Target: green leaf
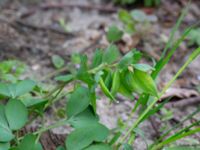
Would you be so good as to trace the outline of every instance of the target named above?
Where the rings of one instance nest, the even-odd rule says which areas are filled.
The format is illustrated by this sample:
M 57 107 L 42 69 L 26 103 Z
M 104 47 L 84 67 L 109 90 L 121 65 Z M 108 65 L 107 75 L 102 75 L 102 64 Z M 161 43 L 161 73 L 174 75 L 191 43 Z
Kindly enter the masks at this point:
M 30 107 L 42 104 L 45 104 L 48 100 L 47 99 L 43 99 L 29 98 L 25 98 L 20 101 L 27 107 Z
M 127 87 L 128 85 L 131 90 L 140 94 L 142 93 L 146 93 L 151 95 L 153 96 L 157 96 L 157 89 L 154 81 L 151 76 L 147 73 L 136 69 L 134 69 L 134 73 L 131 72 L 127 72 L 126 75 L 125 79 L 126 81 Z
M 118 47 L 115 45 L 110 45 L 106 50 L 103 56 L 103 62 L 110 64 L 114 62 L 118 59 L 120 55 Z
M 70 124 L 75 128 L 80 128 L 90 126 L 92 124 L 93 124 L 97 123 L 99 119 L 98 118 L 94 113 L 91 107 L 88 107 L 88 108 L 79 114 L 75 116 L 70 119 Z
M 62 146 L 60 146 L 55 149 L 57 150 L 64 150 L 66 149 Z
M 40 143 L 36 143 L 37 136 L 32 134 L 29 134 L 25 136 L 21 142 L 18 147 L 19 150 L 42 150 L 42 147 Z
M 139 62 L 142 56 L 142 53 L 136 49 L 134 49 L 132 50 L 133 54 L 133 58 L 132 63 L 134 64 Z
M 91 68 L 94 68 L 98 66 L 102 63 L 103 55 L 103 51 L 100 49 L 96 49 L 96 50 L 93 57 L 92 61 Z
M 30 80 L 22 80 L 24 81 L 20 81 L 19 83 L 14 84 L 10 84 L 0 83 L 0 94 L 4 96 L 15 98 L 24 94 L 31 91 L 34 87 L 37 84 L 34 81 Z
M 128 89 L 132 92 L 135 92 L 140 94 L 143 93 L 144 90 L 143 89 L 140 85 L 140 83 L 137 78 L 134 74 L 135 73 L 128 71 L 130 70 L 128 70 L 124 72 L 124 77 L 123 75 L 124 80 L 123 84 L 124 82 L 124 84 L 127 88 Z
M 16 92 L 15 97 L 17 97 L 29 92 L 36 86 L 36 83 L 34 81 L 30 80 L 22 80 L 24 81 L 20 81 L 20 82 L 16 84 Z
M 132 33 L 136 32 L 135 22 L 134 24 L 134 22 L 130 22 L 130 23 L 125 24 L 125 28 L 124 26 L 125 30 L 124 28 L 125 32 L 126 32 L 130 34 L 134 34 Z
M 73 80 L 74 78 L 74 76 L 70 74 L 66 75 L 63 75 L 55 77 L 55 80 L 60 81 L 67 83 Z
M 135 68 L 141 71 L 146 72 L 150 71 L 151 70 L 156 70 L 154 68 L 149 65 L 145 64 L 133 64 L 134 68 Z
M 71 95 L 67 103 L 66 112 L 66 113 L 69 118 L 78 114 L 87 108 L 90 103 L 90 96 L 89 89 L 88 89 L 84 87 L 79 87 L 74 90 L 74 91 Z
M 67 138 L 65 142 L 67 149 L 72 150 L 80 150 L 85 148 L 91 144 L 91 143 L 95 141 L 96 142 L 100 142 L 106 139 L 108 135 L 109 131 L 106 127 L 98 123 L 94 124 L 89 125 L 91 126 L 82 127 L 84 128 L 79 128 L 70 133 Z
M 81 60 L 80 69 L 78 70 L 77 77 L 78 79 L 86 83 L 90 86 L 94 84 L 94 81 L 91 75 L 91 74 L 88 73 L 87 57 L 86 55 L 82 55 L 84 56 L 81 56 Z
M 123 143 L 123 150 L 133 150 L 132 146 L 129 144 L 125 143 L 124 145 Z
M 13 147 L 8 150 L 20 150 L 20 149 L 16 147 Z
M 90 93 L 91 96 L 91 101 L 90 99 L 92 107 L 95 113 L 96 113 L 96 101 L 97 99 L 95 91 L 96 85 L 94 85 L 90 90 L 91 95 Z
M 5 114 L 5 110 L 4 106 L 0 104 L 0 142 L 8 142 L 14 138 L 14 134 L 13 136 L 12 132 L 9 127 L 8 124 Z
M 109 29 L 106 36 L 107 36 L 108 41 L 111 42 L 116 42 L 118 41 L 122 38 L 123 34 L 123 30 L 122 32 L 119 28 L 118 30 L 118 26 L 117 28 L 114 24 L 113 26 L 109 27 Z
M 134 97 L 131 91 L 129 91 L 129 90 L 125 85 L 121 84 L 119 89 L 119 93 L 120 93 L 124 96 L 130 99 L 131 100 L 135 99 L 134 98 Z
M 8 100 L 10 101 L 6 104 L 5 109 L 5 113 L 10 129 L 15 130 L 17 130 L 23 127 L 26 123 L 28 119 L 28 111 L 24 104 L 19 100 Z
M 121 19 L 119 20 L 126 24 L 127 23 L 132 22 L 132 18 L 130 14 L 129 15 L 128 11 L 124 10 L 120 10 L 118 14 L 118 18 Z
M 10 143 L 0 143 L 0 150 L 8 150 L 10 147 Z
M 157 88 L 155 83 L 151 76 L 147 73 L 145 72 L 143 72 L 139 70 L 135 69 L 134 71 L 134 75 L 133 76 L 137 78 L 135 79 L 139 82 L 136 83 L 139 83 L 140 87 L 143 89 L 144 93 L 147 93 L 153 96 L 157 96 Z
M 109 70 L 106 74 L 105 81 L 104 79 L 105 84 L 109 91 L 110 91 L 112 84 L 112 74 L 113 74 L 111 70 Z
M 85 150 L 112 150 L 112 149 L 109 145 L 102 143 L 98 144 L 94 144 L 84 149 Z
M 127 97 L 132 100 L 133 99 L 134 99 L 130 86 L 131 81 L 128 81 L 127 83 L 127 79 L 126 75 L 127 77 L 127 73 L 128 72 L 124 71 L 120 73 L 120 81 L 119 94 L 120 92 L 123 96 Z
M 138 22 L 145 22 L 146 19 L 147 21 L 147 16 L 146 15 L 143 11 L 139 10 L 132 10 L 134 11 L 130 11 L 132 12 L 130 13 L 133 19 Z
M 198 29 L 192 29 L 189 34 L 190 35 L 188 35 L 190 40 L 192 44 L 194 43 L 198 45 L 199 47 L 200 45 L 200 28 L 196 28 Z
M 112 95 L 116 95 L 116 94 L 118 91 L 120 87 L 120 75 L 119 70 L 116 70 L 113 76 L 112 86 L 111 89 L 111 93 Z
M 99 84 L 103 93 L 109 98 L 112 100 L 115 100 L 113 96 L 106 86 L 102 78 L 100 78 Z
M 120 69 L 123 69 L 128 68 L 126 67 L 132 64 L 138 63 L 138 62 L 141 58 L 142 54 L 138 51 L 135 49 L 134 49 L 129 52 L 124 56 L 123 56 L 121 60 L 120 60 L 118 65 Z
M 118 63 L 119 68 L 123 69 L 127 67 L 128 65 L 132 64 L 133 54 L 133 52 L 131 51 L 127 53 L 127 54 L 122 57 L 123 58 L 119 61 L 119 65 Z
M 0 83 L 0 93 L 2 96 L 13 97 L 13 95 L 11 91 L 13 88 L 11 88 L 11 86 L 7 84 L 3 83 Z M 15 89 L 14 88 L 14 90 L 15 90 Z
M 22 62 L 17 60 L 3 60 L 5 61 L 1 61 L 0 64 L 0 71 L 1 75 L 0 79 L 3 81 L 9 82 L 16 83 L 18 79 L 25 71 L 27 66 Z
M 53 65 L 58 69 L 62 67 L 63 67 L 64 63 L 64 60 L 58 55 L 53 55 L 52 58 Z

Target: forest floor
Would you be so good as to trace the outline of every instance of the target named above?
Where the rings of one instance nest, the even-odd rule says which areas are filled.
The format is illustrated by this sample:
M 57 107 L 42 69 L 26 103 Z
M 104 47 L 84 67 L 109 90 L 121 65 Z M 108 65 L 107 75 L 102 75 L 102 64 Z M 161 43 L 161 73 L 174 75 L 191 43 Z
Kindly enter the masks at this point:
M 43 1 L 37 0 L 33 0 L 27 1 L 23 0 L 9 1 L 9 0 L 1 4 L 0 19 L 7 21 L 9 25 L 15 26 L 18 34 L 18 38 L 12 42 L 12 48 L 0 51 L 0 61 L 11 59 L 16 59 L 28 64 L 28 70 L 22 78 L 29 77 L 42 82 L 51 84 L 54 83 L 53 78 L 57 71 L 53 65 L 51 59 L 53 55 L 60 55 L 64 60 L 67 65 L 72 54 L 76 53 L 87 54 L 90 58 L 96 48 L 104 48 L 109 45 L 105 33 L 108 29 L 108 27 L 114 24 L 121 27 L 122 25 L 117 16 L 117 11 L 122 7 L 116 6 L 109 2 L 98 0 L 61 0 L 63 1 L 47 0 Z M 147 55 L 143 61 L 152 64 L 151 58 L 158 60 L 160 56 L 172 29 L 181 13 L 183 9 L 187 4 L 187 0 L 163 0 L 160 6 L 149 8 L 138 5 L 128 9 L 132 10 L 137 9 L 143 11 L 154 19 L 148 24 L 140 24 L 138 30 L 131 36 L 127 34 L 123 38 L 118 44 L 120 48 L 121 53 L 124 54 L 133 48 L 136 48 Z M 164 118 L 154 117 L 142 124 L 141 127 L 145 134 L 148 143 L 151 143 L 154 138 L 160 134 L 158 128 L 164 128 L 166 124 L 173 126 L 173 124 L 179 122 L 183 117 L 196 109 L 196 105 L 200 102 L 200 57 L 196 59 L 167 92 L 165 96 L 168 97 L 172 96 L 173 100 L 168 103 L 166 112 L 159 112 L 167 116 Z M 119 103 L 109 104 L 104 96 L 98 103 L 98 112 L 101 117 L 101 121 L 109 128 L 115 128 L 121 117 L 123 121 L 127 120 L 129 113 L 135 102 L 127 100 L 122 97 L 118 97 Z M 185 40 L 180 46 L 170 62 L 165 68 L 157 81 L 160 89 L 169 81 L 180 67 L 187 59 L 192 50 L 198 46 L 194 45 L 188 46 L 189 40 Z M 181 35 L 185 28 L 195 23 L 200 20 L 200 0 L 192 0 L 189 11 L 176 35 L 177 39 Z M 188 144 L 200 144 L 200 133 L 191 137 L 183 139 L 179 143 Z M 141 150 L 146 149 L 146 146 L 143 137 L 137 137 L 135 145 L 135 149 Z M 69 134 L 70 128 L 66 128 L 59 128 L 52 131 L 59 134 Z M 49 110 L 49 114 L 46 123 L 50 124 L 55 121 L 55 116 L 51 115 L 53 110 Z M 65 22 L 65 28 L 59 24 L 61 20 Z M 60 73 L 62 74 L 66 73 L 67 69 Z M 57 107 L 63 103 L 62 102 L 54 106 Z M 199 118 L 200 114 L 192 118 Z M 34 123 L 37 127 L 39 121 Z M 138 117 L 136 115 L 132 122 Z M 191 119 L 190 122 L 194 121 Z

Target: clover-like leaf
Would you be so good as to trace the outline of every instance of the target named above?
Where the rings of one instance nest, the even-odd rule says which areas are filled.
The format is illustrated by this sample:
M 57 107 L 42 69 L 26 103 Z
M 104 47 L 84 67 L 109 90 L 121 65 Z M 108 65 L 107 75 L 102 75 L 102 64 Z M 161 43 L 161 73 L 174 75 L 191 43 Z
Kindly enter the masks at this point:
M 128 68 L 126 67 L 132 64 L 138 63 L 138 62 L 141 58 L 142 55 L 141 52 L 140 52 L 135 49 L 134 49 L 129 52 L 124 56 L 123 56 L 121 60 L 120 60 L 118 65 L 120 69 Z
M 146 72 L 151 71 L 149 70 L 154 70 L 156 69 L 150 66 L 151 65 L 143 64 L 136 64 L 132 65 L 135 66 L 133 67 L 141 71 Z
M 8 150 L 10 147 L 10 143 L 1 143 L 0 141 L 0 150 Z
M 17 149 L 22 150 L 42 150 L 42 147 L 40 143 L 36 142 L 37 138 L 37 136 L 32 134 L 27 134 L 23 139 L 17 148 Z
M 122 37 L 123 35 L 123 31 L 122 31 L 117 27 L 114 25 L 108 28 L 110 29 L 108 30 L 107 35 L 106 35 L 109 42 L 115 42 L 119 41 Z
M 64 63 L 64 62 L 63 58 L 58 55 L 53 55 L 52 58 L 53 65 L 57 68 L 59 68 L 63 67 Z
M 7 120 L 5 114 L 5 109 L 3 105 L 0 105 L 0 142 L 8 142 L 14 138 L 14 134 L 13 136 L 11 129 L 9 128 Z M 3 147 L 3 145 L 5 146 L 4 144 L 0 145 Z
M 87 147 L 93 142 L 100 142 L 106 139 L 108 135 L 109 131 L 106 127 L 98 123 L 95 123 L 82 128 L 75 129 L 74 131 L 69 134 L 65 142 L 67 149 L 72 150 L 78 150 L 83 149 Z
M 110 45 L 106 50 L 103 56 L 103 62 L 110 64 L 114 62 L 118 59 L 120 55 L 118 47 L 115 45 Z
M 61 75 L 56 77 L 55 80 L 60 81 L 67 83 L 73 80 L 74 78 L 75 77 L 71 74 L 67 74 L 69 75 Z
M 103 53 L 104 52 L 100 49 L 96 49 L 96 50 L 93 56 L 91 67 L 94 68 L 98 66 L 102 63 Z
M 126 24 L 127 23 L 132 22 L 132 18 L 130 14 L 129 15 L 128 11 L 124 10 L 120 10 L 118 14 L 118 18 L 124 23 Z
M 10 101 L 6 104 L 5 109 L 5 113 L 10 129 L 15 130 L 17 130 L 23 127 L 26 123 L 28 119 L 28 111 L 24 104 L 19 100 L 13 99 L 15 100 L 8 100 Z
M 90 102 L 90 96 L 89 89 L 88 89 L 84 87 L 79 87 L 74 90 L 74 91 L 71 95 L 67 103 L 66 112 L 67 116 L 70 117 L 74 116 L 78 114 L 87 108 Z
M 98 118 L 94 113 L 91 107 L 89 106 L 87 109 L 75 116 L 70 119 L 70 124 L 75 128 L 80 128 L 85 127 L 92 124 L 97 123 L 99 119 Z
M 8 97 L 15 98 L 24 94 L 31 91 L 35 86 L 36 84 L 34 81 L 30 80 L 24 80 L 17 83 L 13 84 L 10 84 L 0 83 L 0 95 L 2 95 Z
M 15 95 L 16 93 L 15 97 L 20 96 L 31 91 L 35 86 L 36 84 L 34 81 L 30 80 L 24 80 L 16 84 L 16 91 Z

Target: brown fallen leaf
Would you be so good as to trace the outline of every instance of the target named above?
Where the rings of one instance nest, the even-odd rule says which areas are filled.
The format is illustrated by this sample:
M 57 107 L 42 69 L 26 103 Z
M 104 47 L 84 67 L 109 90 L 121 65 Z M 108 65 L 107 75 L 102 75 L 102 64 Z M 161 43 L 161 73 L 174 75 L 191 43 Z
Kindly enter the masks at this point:
M 161 99 L 165 99 L 170 97 L 180 99 L 186 98 L 195 97 L 199 96 L 199 93 L 196 91 L 191 89 L 181 88 L 176 88 L 173 87 L 169 88 L 166 92 L 161 98 Z

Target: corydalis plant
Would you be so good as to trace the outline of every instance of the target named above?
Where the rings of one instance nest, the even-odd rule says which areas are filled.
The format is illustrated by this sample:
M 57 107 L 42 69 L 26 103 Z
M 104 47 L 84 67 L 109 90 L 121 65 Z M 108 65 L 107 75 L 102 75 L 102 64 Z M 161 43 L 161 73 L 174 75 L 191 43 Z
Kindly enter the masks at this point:
M 74 75 L 73 79 L 80 80 L 75 86 L 75 88 L 67 102 L 66 112 L 68 119 L 69 123 L 75 129 L 72 133 L 67 136 L 66 143 L 66 147 L 71 150 L 82 149 L 86 148 L 102 146 L 107 148 L 112 149 L 108 144 L 105 144 L 109 131 L 105 126 L 100 123 L 96 113 L 96 104 L 97 96 L 95 92 L 96 88 L 100 87 L 102 91 L 111 101 L 116 102 L 115 97 L 117 93 L 119 93 L 131 99 L 134 99 L 133 92 L 138 94 L 145 93 L 157 97 L 157 90 L 156 85 L 150 75 L 150 73 L 153 68 L 146 64 L 139 64 L 139 60 L 141 59 L 141 53 L 135 49 L 126 54 L 125 56 L 120 59 L 118 48 L 114 45 L 110 45 L 105 51 L 101 50 L 97 50 L 94 55 L 92 62 L 89 66 L 85 55 L 81 57 L 81 62 L 80 67 L 76 74 Z M 69 75 L 56 78 L 66 82 L 70 75 Z
M 152 67 L 146 64 L 140 64 L 139 62 L 142 56 L 140 52 L 134 49 L 129 52 L 125 56 L 121 57 L 117 46 L 112 45 L 105 49 L 97 49 L 90 64 L 86 55 L 80 56 L 80 67 L 69 74 L 55 77 L 61 83 L 51 91 L 47 91 L 30 80 L 26 80 L 13 84 L 0 83 L 0 98 L 5 101 L 0 106 L 0 149 L 20 150 L 31 149 L 43 150 L 39 141 L 41 134 L 46 131 L 55 128 L 66 125 L 72 126 L 75 129 L 66 137 L 65 146 L 58 147 L 58 150 L 94 150 L 131 149 L 137 135 L 145 137 L 139 126 L 143 122 L 160 110 L 168 100 L 164 101 L 163 103 L 157 104 L 158 101 L 166 91 L 181 74 L 186 68 L 200 53 L 200 47 L 192 52 L 188 59 L 161 91 L 159 92 L 154 81 L 173 55 L 180 44 L 190 32 L 193 26 L 185 30 L 183 34 L 178 40 L 174 40 L 174 35 L 179 26 L 184 15 L 188 11 L 184 11 L 173 29 L 171 35 L 167 44 L 159 61 Z M 101 88 L 102 92 L 110 99 L 110 102 L 116 102 L 116 95 L 121 94 L 133 101 L 135 94 L 140 95 L 134 106 L 127 122 L 131 122 L 131 119 L 138 108 L 141 110 L 138 118 L 130 125 L 126 123 L 113 132 L 100 122 L 96 112 L 97 108 L 96 103 L 98 95 L 96 93 L 96 88 Z M 25 135 L 18 134 L 21 129 L 32 121 L 28 116 L 35 118 L 39 116 L 44 120 L 45 116 L 44 112 L 48 108 L 52 106 L 52 104 L 66 96 L 68 96 L 64 113 L 66 117 L 52 125 L 46 127 L 43 125 L 35 132 Z M 199 125 L 200 121 L 196 121 L 190 125 L 177 131 L 172 136 L 168 133 L 181 126 L 179 124 L 165 132 L 150 146 L 147 145 L 148 149 L 157 150 L 162 148 L 166 145 L 176 141 L 177 140 L 196 133 L 200 131 Z M 121 32 L 115 33 L 115 28 L 110 31 L 110 41 L 114 42 L 120 39 Z M 182 123 L 189 119 L 200 111 L 199 107 L 195 112 L 189 115 L 180 122 Z M 69 83 L 74 85 L 72 89 L 67 91 L 63 90 Z M 54 59 L 54 63 L 60 62 L 59 59 Z M 113 36 L 114 32 L 118 37 Z M 112 136 L 111 140 L 108 136 Z
M 61 149 L 79 150 L 84 149 L 88 150 L 99 149 L 111 150 L 114 149 L 127 148 L 131 149 L 136 134 L 141 134 L 139 127 L 138 129 L 139 124 L 157 112 L 164 104 L 155 105 L 156 103 L 174 81 L 183 71 L 200 53 L 200 48 L 196 49 L 190 56 L 186 62 L 164 88 L 161 92 L 157 91 L 156 85 L 150 73 L 156 69 L 146 64 L 140 64 L 139 62 L 142 56 L 140 52 L 134 49 L 121 58 L 118 49 L 115 45 L 111 45 L 105 50 L 97 50 L 95 53 L 91 64 L 88 63 L 87 57 L 83 55 L 80 57 L 81 61 L 80 68 L 72 74 L 65 75 L 56 77 L 56 80 L 62 82 L 58 86 L 41 99 L 32 99 L 21 96 L 33 90 L 35 94 L 41 93 L 41 89 L 31 80 L 26 80 L 13 84 L 8 84 L 0 83 L 0 89 L 1 99 L 8 99 L 6 105 L 0 105 L 0 147 L 4 149 L 15 149 L 13 150 L 29 149 L 30 146 L 38 150 L 42 149 L 41 145 L 38 140 L 43 132 L 64 125 L 70 125 L 75 129 L 66 137 L 65 146 Z M 121 94 L 132 100 L 134 99 L 133 93 L 140 95 L 146 95 L 153 98 L 145 110 L 140 115 L 136 121 L 129 128 L 128 123 L 121 127 L 117 133 L 110 134 L 112 133 L 106 126 L 99 122 L 99 118 L 96 112 L 97 107 L 96 104 L 97 97 L 96 89 L 100 87 L 103 93 L 109 98 L 111 102 L 116 102 L 116 94 Z M 28 124 L 28 115 L 32 115 L 36 113 L 44 118 L 44 111 L 56 101 L 60 94 L 66 94 L 66 91 L 61 92 L 66 85 L 70 82 L 74 84 L 74 88 L 67 92 L 70 94 L 66 105 L 65 113 L 67 117 L 47 127 L 43 126 L 35 132 L 19 137 L 18 132 L 22 128 Z M 197 122 L 181 130 L 176 134 L 160 141 L 151 146 L 150 149 L 159 149 L 167 144 L 184 137 L 195 133 L 199 131 L 200 128 L 190 129 L 198 124 Z M 113 139 L 108 138 L 109 135 L 113 135 Z

